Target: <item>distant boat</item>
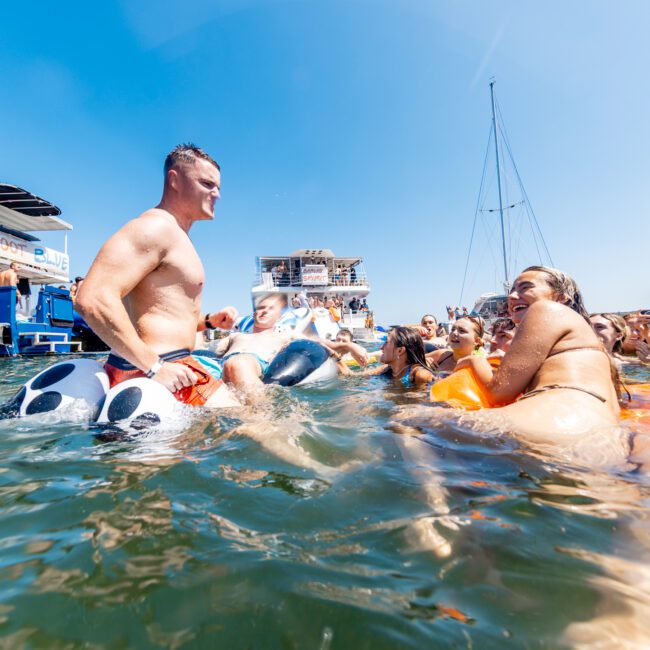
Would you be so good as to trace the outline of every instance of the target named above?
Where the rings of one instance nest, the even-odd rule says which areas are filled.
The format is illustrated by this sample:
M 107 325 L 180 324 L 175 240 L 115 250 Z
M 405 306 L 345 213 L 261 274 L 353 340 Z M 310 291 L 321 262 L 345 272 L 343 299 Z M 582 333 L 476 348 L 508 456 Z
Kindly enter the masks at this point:
M 290 305 L 293 296 L 301 294 L 307 298 L 323 298 L 341 296 L 345 307 L 338 321 L 332 321 L 328 326 L 329 316 L 327 310 L 320 308 L 314 309 L 314 316 L 318 321 L 318 331 L 321 336 L 334 338 L 339 328 L 346 328 L 352 331 L 356 339 L 374 339 L 372 311 L 362 308 L 361 304 L 371 291 L 362 257 L 358 256 L 337 256 L 329 249 L 300 249 L 289 255 L 271 256 L 260 256 L 256 258 L 256 268 L 252 291 L 253 301 L 265 295 L 277 292 L 286 294 Z M 355 300 L 356 309 L 350 308 L 350 304 Z M 322 311 L 322 324 L 319 316 Z
M 502 279 L 503 293 L 495 292 L 484 293 L 476 300 L 471 313 L 479 315 L 488 321 L 507 314 L 507 300 L 511 285 L 513 266 L 516 259 L 521 268 L 535 264 L 545 264 L 553 266 L 553 261 L 524 187 L 511 150 L 494 90 L 495 80 L 489 83 L 492 115 L 490 131 L 470 242 L 459 303 L 462 304 L 479 216 L 498 214 L 499 250 L 498 254 L 502 263 Z M 487 207 L 487 172 L 492 145 L 494 150 L 498 207 Z M 523 254 L 524 259 L 519 259 L 521 243 L 525 224 L 529 227 L 531 237 L 535 250 L 535 254 Z M 513 185 L 517 192 L 517 197 L 510 193 Z M 512 170 L 506 168 L 506 160 L 510 163 Z M 508 180 L 515 181 L 512 185 L 508 185 Z M 489 227 L 494 228 L 493 222 Z
M 107 349 L 74 310 L 68 287 L 70 266 L 67 242 L 67 234 L 73 227 L 61 218 L 61 210 L 51 203 L 17 186 L 0 183 L 0 271 L 7 269 L 13 262 L 19 265 L 19 286 L 0 286 L 0 357 L 68 353 L 84 350 Z M 45 247 L 35 232 L 63 231 L 64 235 L 63 251 Z M 30 302 L 31 294 L 35 287 L 40 287 L 35 308 L 32 313 Z M 20 310 L 17 302 L 17 290 L 22 294 Z

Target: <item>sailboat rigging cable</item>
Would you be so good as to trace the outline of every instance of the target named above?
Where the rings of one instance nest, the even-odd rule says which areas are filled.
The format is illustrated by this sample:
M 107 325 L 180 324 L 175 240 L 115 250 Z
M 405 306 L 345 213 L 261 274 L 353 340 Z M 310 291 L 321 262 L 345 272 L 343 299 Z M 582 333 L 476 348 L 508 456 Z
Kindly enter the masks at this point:
M 480 212 L 481 197 L 484 184 L 485 177 L 492 136 L 492 128 L 490 128 L 484 161 L 479 191 L 477 199 L 469 246 L 463 278 L 460 296 L 458 304 L 462 306 L 462 300 L 464 292 L 467 275 L 474 237 L 477 219 Z
M 458 305 L 462 304 L 469 277 L 485 270 L 482 266 L 475 272 L 470 273 L 469 266 L 478 225 L 479 215 L 485 234 L 481 247 L 483 255 L 488 249 L 493 259 L 495 270 L 498 265 L 493 247 L 496 231 L 500 231 L 499 243 L 502 258 L 505 292 L 510 291 L 509 272 L 522 264 L 528 265 L 536 252 L 540 264 L 549 263 L 554 266 L 552 258 L 524 186 L 516 163 L 513 156 L 501 110 L 494 91 L 495 81 L 490 80 L 490 93 L 492 116 L 480 184 Z M 498 194 L 498 207 L 487 207 L 488 196 L 492 194 L 493 183 L 495 176 Z M 534 248 L 523 246 L 524 233 L 530 227 Z M 492 145 L 496 164 L 491 173 L 487 167 Z M 487 218 L 489 214 L 499 212 L 499 220 Z M 518 186 L 519 191 L 511 191 Z M 508 160 L 514 171 L 513 175 Z
M 503 143 L 504 142 L 518 182 L 524 201 L 529 213 L 529 220 L 531 216 L 535 227 L 531 228 L 535 240 L 535 228 L 540 238 L 547 256 L 550 262 L 551 266 L 555 266 L 533 209 L 522 181 L 513 155 L 511 149 L 505 128 L 503 127 L 504 123 L 499 104 L 495 98 L 495 103 L 499 118 L 499 122 L 502 127 L 500 129 Z M 540 262 L 542 257 L 540 254 Z

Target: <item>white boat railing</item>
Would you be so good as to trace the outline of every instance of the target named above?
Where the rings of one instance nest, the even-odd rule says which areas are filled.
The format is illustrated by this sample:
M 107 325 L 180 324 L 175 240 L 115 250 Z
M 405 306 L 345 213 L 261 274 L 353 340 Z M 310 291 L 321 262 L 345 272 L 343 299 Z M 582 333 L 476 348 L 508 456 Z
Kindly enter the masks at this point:
M 298 271 L 291 271 L 287 270 L 286 272 L 277 272 L 275 275 L 271 272 L 256 272 L 254 280 L 254 286 L 262 285 L 268 289 L 288 287 L 297 287 L 307 290 L 313 290 L 322 287 L 335 287 L 339 290 L 343 291 L 349 289 L 369 289 L 368 281 L 365 273 L 359 272 L 354 275 L 342 276 L 335 273 L 329 272 L 327 285 L 303 284 L 302 272 Z

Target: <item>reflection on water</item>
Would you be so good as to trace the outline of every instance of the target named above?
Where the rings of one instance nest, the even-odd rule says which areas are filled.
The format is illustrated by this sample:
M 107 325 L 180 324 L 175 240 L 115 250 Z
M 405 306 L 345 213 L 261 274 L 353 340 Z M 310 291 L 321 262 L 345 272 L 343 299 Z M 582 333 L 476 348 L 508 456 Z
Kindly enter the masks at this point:
M 336 383 L 303 389 L 272 389 L 270 399 L 251 410 L 214 414 L 191 411 L 181 425 L 103 434 L 82 420 L 65 423 L 55 417 L 0 422 L 0 642 L 3 647 L 293 647 L 297 648 L 564 647 L 647 647 L 650 643 L 650 480 L 641 472 L 590 470 L 524 451 L 509 437 L 479 434 L 463 420 L 419 405 L 423 396 L 383 382 L 350 377 Z M 49 360 L 3 360 L 0 397 L 6 398 Z M 650 380 L 648 373 L 635 369 L 637 379 Z

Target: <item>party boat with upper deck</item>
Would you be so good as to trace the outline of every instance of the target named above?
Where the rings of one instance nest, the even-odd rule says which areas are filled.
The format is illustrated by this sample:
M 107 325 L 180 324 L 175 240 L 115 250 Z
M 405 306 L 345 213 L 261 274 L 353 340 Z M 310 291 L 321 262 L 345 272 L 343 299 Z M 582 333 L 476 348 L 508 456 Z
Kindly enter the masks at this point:
M 27 191 L 12 185 L 0 184 L 0 271 L 6 271 L 12 263 L 18 263 L 19 286 L 0 286 L 0 356 L 13 356 L 19 354 L 65 353 L 79 350 L 81 343 L 71 340 L 75 320 L 72 301 L 68 290 L 60 288 L 61 284 L 69 283 L 69 257 L 67 251 L 67 232 L 72 230 L 72 226 L 60 218 L 61 210 L 49 202 Z M 64 248 L 63 252 L 44 246 L 38 237 L 31 233 L 61 230 L 64 234 Z M 40 286 L 36 308 L 31 314 L 30 299 L 34 285 Z M 17 301 L 17 291 L 22 295 Z
M 276 292 L 287 294 L 289 305 L 294 296 L 302 295 L 306 298 L 319 298 L 324 300 L 330 297 L 341 296 L 344 306 L 338 326 L 350 329 L 358 339 L 372 338 L 373 323 L 371 311 L 362 308 L 352 309 L 348 307 L 355 297 L 360 304 L 369 295 L 370 290 L 363 259 L 357 256 L 347 257 L 337 256 L 329 249 L 300 249 L 287 256 L 260 256 L 256 258 L 256 269 L 252 292 L 253 301 L 265 295 Z

